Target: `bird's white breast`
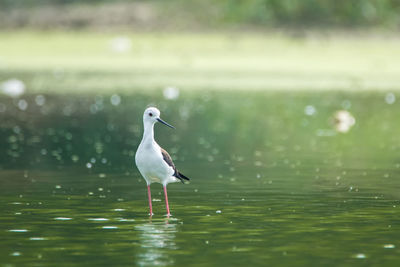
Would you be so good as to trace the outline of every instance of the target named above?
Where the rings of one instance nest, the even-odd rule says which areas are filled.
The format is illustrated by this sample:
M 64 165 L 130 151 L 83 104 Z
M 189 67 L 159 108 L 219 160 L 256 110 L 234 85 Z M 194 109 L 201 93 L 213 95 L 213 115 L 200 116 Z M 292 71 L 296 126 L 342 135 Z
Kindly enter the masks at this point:
M 148 184 L 155 182 L 166 184 L 175 181 L 175 178 L 173 177 L 174 171 L 172 167 L 167 164 L 164 160 L 162 156 L 161 149 L 157 143 L 153 142 L 149 144 L 142 142 L 139 146 L 137 151 L 135 157 L 136 164 L 140 172 L 145 179 Z

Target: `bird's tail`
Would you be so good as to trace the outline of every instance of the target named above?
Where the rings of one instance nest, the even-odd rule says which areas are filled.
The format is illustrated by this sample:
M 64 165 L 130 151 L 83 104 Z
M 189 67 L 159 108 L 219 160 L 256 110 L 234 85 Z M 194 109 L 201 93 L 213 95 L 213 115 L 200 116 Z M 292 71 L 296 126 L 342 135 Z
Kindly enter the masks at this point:
M 181 180 L 182 183 L 187 184 L 190 179 L 178 171 L 177 172 L 178 176 L 177 178 Z

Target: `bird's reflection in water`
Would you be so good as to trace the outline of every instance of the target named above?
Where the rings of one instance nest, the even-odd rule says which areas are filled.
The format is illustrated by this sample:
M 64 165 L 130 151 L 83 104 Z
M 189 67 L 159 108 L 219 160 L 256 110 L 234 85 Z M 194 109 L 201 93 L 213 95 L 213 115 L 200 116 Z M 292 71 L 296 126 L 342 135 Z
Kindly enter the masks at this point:
M 174 260 L 171 256 L 169 252 L 177 249 L 175 242 L 175 235 L 177 231 L 177 224 L 168 219 L 165 221 L 151 221 L 151 220 L 147 223 L 135 226 L 135 228 L 138 232 L 138 238 L 140 245 L 137 256 L 137 262 L 138 266 L 170 266 L 174 264 Z

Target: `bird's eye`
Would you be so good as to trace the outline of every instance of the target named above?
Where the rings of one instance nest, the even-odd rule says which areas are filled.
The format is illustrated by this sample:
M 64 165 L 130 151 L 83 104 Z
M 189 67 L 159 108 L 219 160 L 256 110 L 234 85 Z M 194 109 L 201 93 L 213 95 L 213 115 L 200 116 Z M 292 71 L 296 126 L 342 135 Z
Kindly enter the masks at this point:
M 154 115 L 151 113 L 149 113 L 149 116 L 152 117 Z

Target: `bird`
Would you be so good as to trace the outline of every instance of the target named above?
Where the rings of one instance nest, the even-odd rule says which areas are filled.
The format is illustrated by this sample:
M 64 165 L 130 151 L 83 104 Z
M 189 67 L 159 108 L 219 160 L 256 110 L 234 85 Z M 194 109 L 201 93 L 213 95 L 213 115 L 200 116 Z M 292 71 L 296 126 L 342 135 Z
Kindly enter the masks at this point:
M 153 183 L 160 183 L 163 185 L 167 215 L 169 218 L 171 215 L 168 202 L 167 189 L 167 183 L 180 182 L 185 183 L 190 180 L 190 179 L 177 170 L 170 156 L 167 151 L 160 147 L 154 139 L 154 127 L 155 123 L 159 122 L 171 128 L 175 129 L 176 128 L 164 121 L 160 117 L 160 111 L 154 107 L 148 107 L 143 114 L 143 124 L 144 128 L 143 137 L 139 145 L 135 155 L 135 162 L 137 167 L 147 184 L 147 188 L 150 216 L 153 216 L 152 203 L 150 185 Z

